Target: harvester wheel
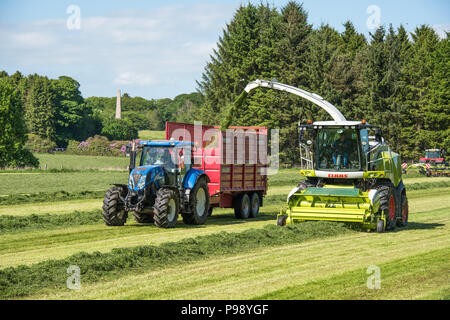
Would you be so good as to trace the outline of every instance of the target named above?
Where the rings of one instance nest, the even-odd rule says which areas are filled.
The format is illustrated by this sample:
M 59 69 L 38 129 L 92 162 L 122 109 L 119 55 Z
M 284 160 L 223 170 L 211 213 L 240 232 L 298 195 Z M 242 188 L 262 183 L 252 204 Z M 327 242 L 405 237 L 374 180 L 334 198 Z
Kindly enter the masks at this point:
M 250 202 L 251 206 L 250 211 L 250 217 L 253 218 L 257 218 L 259 214 L 260 203 L 260 199 L 258 193 L 255 192 L 251 194 Z
M 408 219 L 409 208 L 408 207 L 408 202 L 407 198 L 406 193 L 403 193 L 401 199 L 401 219 L 398 219 L 397 222 L 397 226 L 401 227 L 405 227 L 407 225 Z
M 183 222 L 187 224 L 201 225 L 205 223 L 207 218 L 209 215 L 209 190 L 208 185 L 205 179 L 201 178 L 192 189 L 190 193 L 189 204 L 190 210 L 186 212 L 182 212 Z
M 286 226 L 287 219 L 286 216 L 282 216 L 284 215 L 280 216 L 277 219 L 277 226 Z
M 397 198 L 396 200 L 395 191 L 392 183 L 387 183 L 380 185 L 378 189 L 380 193 L 380 209 L 384 214 L 386 221 L 386 230 L 394 230 L 396 226 Z
M 248 195 L 244 193 L 240 195 L 240 196 L 236 198 L 234 207 L 235 213 L 236 218 L 241 219 L 248 219 L 248 218 L 250 214 L 250 199 Z
M 154 223 L 154 220 L 152 215 L 151 214 L 143 213 L 133 212 L 133 215 L 136 222 L 141 223 Z
M 124 204 L 120 198 L 120 194 L 124 192 L 123 188 L 117 187 L 111 187 L 106 193 L 104 199 L 102 208 L 103 220 L 107 226 L 123 226 L 128 218 L 128 214 L 124 208 Z
M 383 220 L 379 219 L 377 222 L 377 224 L 376 229 L 377 233 L 383 233 L 385 230 L 385 224 Z
M 168 228 L 172 228 L 176 225 L 178 217 L 179 207 L 179 199 L 176 191 L 168 188 L 162 188 L 158 190 L 155 202 L 154 209 L 154 223 L 157 227 Z

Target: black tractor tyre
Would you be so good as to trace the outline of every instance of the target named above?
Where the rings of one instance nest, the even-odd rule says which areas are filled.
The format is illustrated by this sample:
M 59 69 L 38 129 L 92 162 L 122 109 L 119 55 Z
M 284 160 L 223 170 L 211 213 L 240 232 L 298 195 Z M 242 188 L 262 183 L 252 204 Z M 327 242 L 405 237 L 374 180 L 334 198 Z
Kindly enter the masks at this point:
M 406 227 L 408 222 L 408 217 L 409 213 L 408 202 L 407 197 L 405 192 L 403 192 L 401 198 L 401 216 L 398 220 L 397 218 L 397 226 L 400 227 Z
M 380 194 L 380 209 L 384 214 L 386 221 L 386 230 L 394 230 L 396 226 L 397 214 L 398 210 L 397 209 L 397 199 L 395 195 L 395 191 L 393 186 L 391 182 L 380 184 L 377 188 Z
M 162 228 L 171 228 L 175 227 L 178 218 L 179 206 L 179 199 L 178 195 L 176 191 L 172 189 L 163 187 L 157 191 L 157 194 L 154 206 L 154 222 L 155 226 Z
M 154 223 L 154 219 L 152 215 L 147 213 L 143 213 L 133 212 L 133 215 L 136 222 L 141 223 Z
M 235 198 L 234 209 L 235 213 L 235 217 L 239 219 L 248 219 L 250 214 L 251 205 L 250 202 L 250 198 L 248 194 L 244 193 Z
M 258 193 L 256 192 L 255 192 L 251 194 L 250 199 L 250 212 L 249 216 L 252 218 L 256 218 L 259 216 L 260 202 L 260 198 Z
M 379 219 L 377 222 L 376 229 L 377 233 L 384 233 L 385 231 L 385 224 L 383 220 Z
M 129 214 L 125 211 L 123 202 L 120 198 L 120 194 L 124 193 L 123 188 L 117 187 L 111 187 L 106 193 L 104 199 L 102 209 L 103 220 L 107 226 L 123 226 L 127 220 Z
M 191 190 L 189 197 L 189 210 L 185 212 L 182 212 L 183 222 L 186 224 L 201 225 L 205 223 L 209 215 L 209 205 L 210 201 L 208 184 L 204 178 L 201 178 L 195 185 Z
M 212 215 L 213 211 L 213 207 L 210 207 L 208 211 L 208 217 Z

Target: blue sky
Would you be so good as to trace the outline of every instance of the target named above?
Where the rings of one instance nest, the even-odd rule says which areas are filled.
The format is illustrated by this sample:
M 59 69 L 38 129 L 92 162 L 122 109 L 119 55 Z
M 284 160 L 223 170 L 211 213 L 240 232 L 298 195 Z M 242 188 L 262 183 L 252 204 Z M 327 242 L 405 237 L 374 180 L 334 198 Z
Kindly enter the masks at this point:
M 225 24 L 230 21 L 237 7 L 246 1 L 159 0 L 155 1 L 131 0 L 125 1 L 77 0 L 26 0 L 22 1 L 0 0 L 0 69 L 12 73 L 18 70 L 25 74 L 36 73 L 54 78 L 63 75 L 71 76 L 80 82 L 83 96 L 114 96 L 117 88 L 134 96 L 149 98 L 174 97 L 178 94 L 195 91 L 196 87 L 195 80 L 199 80 L 205 65 Z M 368 6 L 379 7 L 381 24 L 398 26 L 402 24 L 410 31 L 420 24 L 427 24 L 434 27 L 437 31 L 450 30 L 450 1 L 446 0 L 399 0 L 361 1 L 303 0 L 303 4 L 309 15 L 309 22 L 318 27 L 321 23 L 329 24 L 342 32 L 345 20 L 351 20 L 359 31 L 367 35 L 372 31 L 366 23 L 374 11 L 367 13 Z M 76 5 L 80 10 L 80 29 L 69 29 L 66 24 L 74 12 L 66 13 L 69 5 Z M 289 1 L 273 0 L 267 2 L 280 9 Z

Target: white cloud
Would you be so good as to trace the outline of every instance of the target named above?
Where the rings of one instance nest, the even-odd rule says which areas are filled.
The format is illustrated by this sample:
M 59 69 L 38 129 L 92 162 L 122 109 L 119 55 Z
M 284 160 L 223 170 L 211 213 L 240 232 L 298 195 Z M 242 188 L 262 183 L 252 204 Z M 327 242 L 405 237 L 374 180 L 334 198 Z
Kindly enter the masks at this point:
M 172 96 L 195 89 L 195 80 L 199 80 L 204 67 L 220 34 L 235 10 L 235 5 L 227 4 L 205 4 L 170 6 L 153 9 L 149 11 L 124 10 L 99 16 L 84 17 L 81 7 L 81 30 L 69 30 L 66 25 L 66 15 L 62 14 L 63 19 L 50 19 L 13 25 L 0 24 L 0 59 L 2 67 L 10 71 L 20 70 L 26 73 L 44 73 L 55 77 L 63 74 L 73 76 L 81 83 L 83 95 L 114 95 L 119 86 L 125 86 L 124 90 L 132 95 L 139 95 L 150 98 L 168 96 Z
M 156 79 L 149 75 L 133 73 L 131 72 L 124 72 L 120 74 L 114 79 L 114 84 L 125 85 L 131 85 L 146 86 L 153 85 L 158 83 Z
M 450 32 L 450 24 L 437 24 L 432 26 L 433 30 L 434 29 L 441 39 L 443 39 L 447 37 L 446 32 Z

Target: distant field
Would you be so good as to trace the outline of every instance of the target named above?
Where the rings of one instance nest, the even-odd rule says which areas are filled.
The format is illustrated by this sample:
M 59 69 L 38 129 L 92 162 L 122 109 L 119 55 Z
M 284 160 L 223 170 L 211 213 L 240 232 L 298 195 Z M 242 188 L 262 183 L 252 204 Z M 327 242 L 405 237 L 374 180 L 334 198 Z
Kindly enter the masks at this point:
M 139 133 L 139 138 L 143 140 L 164 140 L 165 138 L 165 131 L 161 131 L 145 130 L 140 130 Z
M 61 154 L 55 153 L 57 154 L 34 154 L 40 160 L 40 168 L 43 169 L 47 164 L 47 169 L 61 169 L 84 170 L 94 169 L 103 170 L 121 170 L 126 171 L 127 165 L 129 165 L 129 157 L 115 157 L 93 156 L 73 155 Z

